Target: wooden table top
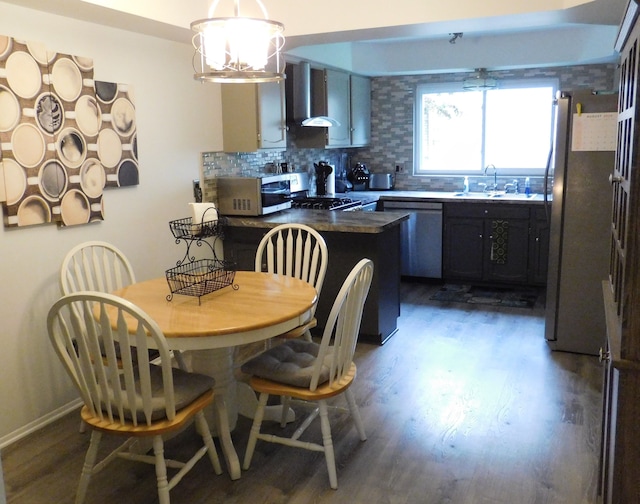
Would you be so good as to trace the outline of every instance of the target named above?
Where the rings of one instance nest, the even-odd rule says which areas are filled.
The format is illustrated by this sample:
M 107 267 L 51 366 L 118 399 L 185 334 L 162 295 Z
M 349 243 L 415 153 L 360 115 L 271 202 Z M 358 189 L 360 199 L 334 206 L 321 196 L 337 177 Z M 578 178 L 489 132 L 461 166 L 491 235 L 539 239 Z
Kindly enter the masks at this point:
M 125 298 L 138 306 L 154 319 L 164 333 L 171 348 L 186 349 L 218 348 L 256 341 L 281 334 L 307 321 L 311 316 L 311 310 L 317 301 L 316 290 L 309 284 L 299 279 L 278 275 L 248 271 L 236 271 L 234 284 L 238 286 L 237 291 L 229 286 L 199 298 L 175 294 L 170 302 L 166 299 L 170 291 L 165 277 L 136 283 L 114 292 L 118 296 Z

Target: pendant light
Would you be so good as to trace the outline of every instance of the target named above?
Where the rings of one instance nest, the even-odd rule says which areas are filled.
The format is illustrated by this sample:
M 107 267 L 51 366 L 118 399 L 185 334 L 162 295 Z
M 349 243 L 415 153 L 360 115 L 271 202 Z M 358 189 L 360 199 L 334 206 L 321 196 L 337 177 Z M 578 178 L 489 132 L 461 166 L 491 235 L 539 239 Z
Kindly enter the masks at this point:
M 476 75 L 468 78 L 463 81 L 463 89 L 470 91 L 481 91 L 495 89 L 497 88 L 497 81 L 495 78 L 489 77 L 485 68 L 477 68 L 476 71 Z
M 269 20 L 266 9 L 260 0 L 254 0 L 261 10 L 263 18 L 242 17 L 240 11 L 240 0 L 234 0 L 234 17 L 213 17 L 220 0 L 215 0 L 210 9 L 208 18 L 191 22 L 191 29 L 196 32 L 192 40 L 195 50 L 193 59 L 194 79 L 202 81 L 225 83 L 253 83 L 278 81 L 284 78 L 285 61 L 281 52 L 284 46 L 284 24 Z

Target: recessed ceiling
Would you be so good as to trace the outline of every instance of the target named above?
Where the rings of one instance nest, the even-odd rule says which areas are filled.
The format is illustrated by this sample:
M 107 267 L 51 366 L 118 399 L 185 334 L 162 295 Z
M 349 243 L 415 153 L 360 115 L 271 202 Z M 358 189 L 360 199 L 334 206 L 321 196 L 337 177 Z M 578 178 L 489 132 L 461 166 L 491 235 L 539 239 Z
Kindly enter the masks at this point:
M 304 59 L 368 75 L 391 75 L 469 71 L 479 67 L 497 69 L 584 64 L 618 61 L 613 45 L 628 0 L 525 0 L 495 1 L 462 0 L 443 2 L 439 0 L 395 0 L 392 4 L 367 0 L 324 0 L 320 2 L 302 2 L 298 0 L 263 0 L 271 18 L 285 23 L 286 51 L 289 60 Z M 47 0 L 2 0 L 25 7 L 186 43 L 191 41 L 190 22 L 207 16 L 210 1 L 202 0 L 67 0 L 62 2 Z M 464 33 L 453 45 L 449 43 L 452 33 Z M 243 8 L 253 3 L 247 0 L 241 4 Z M 222 0 L 219 5 L 234 3 Z

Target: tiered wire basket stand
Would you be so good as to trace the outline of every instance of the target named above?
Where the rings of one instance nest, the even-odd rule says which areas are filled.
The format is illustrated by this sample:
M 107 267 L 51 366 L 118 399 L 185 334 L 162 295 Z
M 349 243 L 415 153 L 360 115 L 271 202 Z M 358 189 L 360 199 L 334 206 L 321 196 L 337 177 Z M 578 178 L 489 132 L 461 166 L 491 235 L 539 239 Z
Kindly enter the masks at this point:
M 215 248 L 216 240 L 223 239 L 227 218 L 218 215 L 216 220 L 206 220 L 206 212 L 200 223 L 193 223 L 191 217 L 170 221 L 169 226 L 177 244 L 183 242 L 187 245 L 184 257 L 176 263 L 176 266 L 166 271 L 166 277 L 170 290 L 167 300 L 172 301 L 174 294 L 178 294 L 198 297 L 199 304 L 202 296 L 231 285 L 235 291 L 239 288 L 234 282 L 236 267 L 235 262 L 217 259 Z M 192 250 L 192 246 L 201 247 L 204 245 L 211 250 L 211 258 L 197 259 Z

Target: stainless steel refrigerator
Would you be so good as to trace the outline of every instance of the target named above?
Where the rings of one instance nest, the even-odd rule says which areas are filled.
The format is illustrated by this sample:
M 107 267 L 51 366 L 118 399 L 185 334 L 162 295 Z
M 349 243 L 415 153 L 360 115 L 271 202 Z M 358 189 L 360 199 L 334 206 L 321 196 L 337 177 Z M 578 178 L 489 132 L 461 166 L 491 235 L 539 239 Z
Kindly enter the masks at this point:
M 556 127 L 554 144 L 549 160 L 545 181 L 548 188 L 545 193 L 552 191 L 552 202 L 545 202 L 550 226 L 549 255 L 546 304 L 545 337 L 553 350 L 597 355 L 605 340 L 605 324 L 602 294 L 602 281 L 608 278 L 609 265 L 612 192 L 609 180 L 614 165 L 616 126 L 617 94 L 595 94 L 589 91 L 560 92 L 556 106 Z

